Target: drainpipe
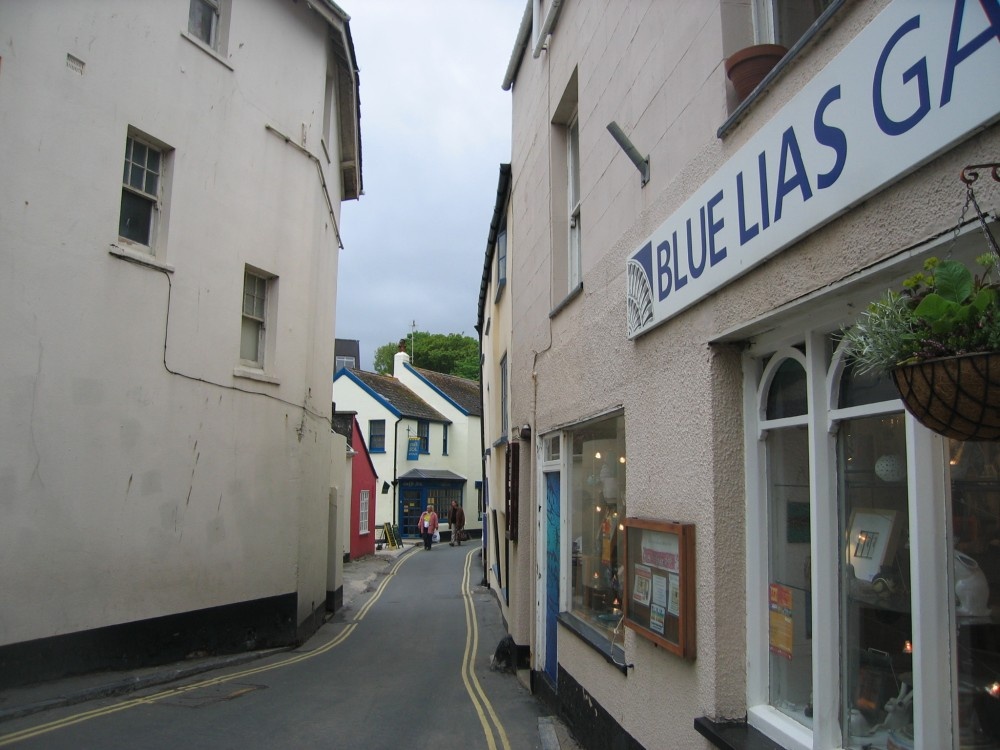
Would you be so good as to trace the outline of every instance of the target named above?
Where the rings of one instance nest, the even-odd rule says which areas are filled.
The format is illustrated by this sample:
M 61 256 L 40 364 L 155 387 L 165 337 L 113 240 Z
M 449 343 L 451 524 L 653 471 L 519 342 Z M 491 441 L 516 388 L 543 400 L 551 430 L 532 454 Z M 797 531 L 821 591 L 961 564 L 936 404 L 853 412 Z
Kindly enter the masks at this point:
M 398 528 L 399 520 L 397 519 L 398 503 L 397 495 L 398 481 L 398 470 L 397 466 L 398 458 L 398 429 L 399 425 L 402 420 L 402 415 L 396 421 L 394 428 L 394 438 L 393 445 L 394 449 L 393 466 L 393 479 L 392 483 L 393 489 L 393 520 Z M 403 532 L 400 529 L 400 538 Z

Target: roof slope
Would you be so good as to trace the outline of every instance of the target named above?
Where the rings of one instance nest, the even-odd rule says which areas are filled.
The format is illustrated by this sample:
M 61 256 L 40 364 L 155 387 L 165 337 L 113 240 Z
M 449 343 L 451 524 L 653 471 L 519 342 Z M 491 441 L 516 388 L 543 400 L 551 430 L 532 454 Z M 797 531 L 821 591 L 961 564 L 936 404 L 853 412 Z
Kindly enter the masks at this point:
M 350 368 L 347 372 L 369 390 L 380 397 L 404 417 L 447 423 L 452 422 L 422 399 L 415 393 L 394 377 Z
M 479 382 L 456 376 L 410 366 L 412 370 L 418 374 L 439 391 L 453 402 L 468 415 L 482 417 L 481 394 L 481 387 Z

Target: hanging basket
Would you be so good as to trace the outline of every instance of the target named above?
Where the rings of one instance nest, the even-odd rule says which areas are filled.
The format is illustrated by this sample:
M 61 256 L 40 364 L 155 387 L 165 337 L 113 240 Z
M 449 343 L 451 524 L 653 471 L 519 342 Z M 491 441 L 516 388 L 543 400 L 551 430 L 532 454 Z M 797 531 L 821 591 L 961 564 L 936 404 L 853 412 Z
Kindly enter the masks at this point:
M 896 368 L 891 374 L 906 408 L 921 424 L 939 434 L 958 440 L 1000 441 L 1000 353 L 981 353 L 936 359 Z

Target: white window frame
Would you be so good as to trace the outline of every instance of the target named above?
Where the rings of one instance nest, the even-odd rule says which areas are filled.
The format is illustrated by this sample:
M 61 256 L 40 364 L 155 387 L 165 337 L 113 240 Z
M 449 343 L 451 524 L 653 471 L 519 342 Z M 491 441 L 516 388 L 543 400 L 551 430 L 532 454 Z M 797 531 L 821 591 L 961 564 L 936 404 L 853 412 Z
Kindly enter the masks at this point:
M 369 522 L 370 490 L 366 489 L 362 489 L 359 493 L 359 535 L 366 535 L 370 533 Z
M 567 270 L 569 291 L 575 289 L 581 282 L 582 278 L 581 261 L 582 251 L 580 158 L 579 125 L 578 115 L 574 114 L 566 127 L 567 154 L 566 159 L 567 166 L 568 230 L 568 255 Z
M 337 356 L 335 362 L 335 371 L 338 371 L 343 368 L 356 369 L 356 359 L 352 356 Z
M 239 364 L 234 371 L 234 375 L 276 384 L 279 380 L 268 373 L 273 369 L 274 361 L 276 312 L 278 307 L 278 276 L 246 264 L 240 296 L 240 314 Z M 262 314 L 258 315 L 256 309 L 249 315 L 246 309 L 246 286 L 248 277 L 264 281 L 264 301 Z M 244 323 L 249 320 L 257 324 L 257 360 L 244 359 L 242 346 L 244 331 Z
M 823 320 L 816 310 L 846 310 L 845 304 L 823 306 L 818 299 L 797 304 L 799 312 L 773 327 L 758 320 L 758 327 L 772 329 L 756 337 L 743 356 L 747 517 L 746 521 L 747 681 L 748 723 L 788 750 L 829 750 L 842 747 L 841 725 L 840 576 L 838 535 L 837 432 L 842 421 L 904 411 L 900 400 L 836 409 L 840 378 L 846 363 L 840 350 L 827 361 L 828 335 L 851 321 L 839 319 Z M 951 748 L 958 742 L 957 665 L 950 662 L 956 648 L 954 601 L 951 593 L 948 536 L 952 493 L 946 472 L 948 441 L 921 426 L 905 412 L 907 480 L 908 497 L 913 650 L 922 657 L 914 660 L 914 726 L 918 747 Z M 767 609 L 768 560 L 766 431 L 802 420 L 808 425 L 810 446 L 810 516 L 813 643 L 813 730 L 769 706 L 768 628 Z M 802 360 L 807 374 L 808 416 L 766 421 L 767 377 L 794 341 L 805 341 L 806 351 Z M 862 282 L 843 284 L 827 293 L 838 298 L 871 299 L 886 287 L 886 270 L 904 277 L 921 267 L 924 256 L 945 253 L 942 244 L 953 241 L 947 236 L 900 255 L 861 274 Z M 767 368 L 760 368 L 761 356 L 771 355 Z M 881 279 L 864 288 L 863 278 Z M 793 341 L 788 332 L 799 330 Z
M 194 42 L 214 56 L 224 60 L 228 52 L 228 42 L 231 11 L 231 0 L 189 0 L 187 22 L 183 35 L 189 40 Z M 191 24 L 192 11 L 197 5 L 212 11 L 212 22 L 208 41 L 193 30 Z
M 118 240 L 125 247 L 161 259 L 165 254 L 166 230 L 168 215 L 166 198 L 169 194 L 173 157 L 173 149 L 162 142 L 129 126 L 126 135 L 126 142 L 123 160 L 122 202 L 119 207 L 119 227 Z M 146 243 L 121 234 L 121 214 L 126 193 L 136 196 L 150 205 L 149 231 Z M 140 188 L 130 184 L 129 173 L 133 164 L 134 150 L 136 143 L 159 155 L 158 173 L 144 168 L 144 185 Z M 156 191 L 150 192 L 144 188 L 148 174 L 157 174 Z

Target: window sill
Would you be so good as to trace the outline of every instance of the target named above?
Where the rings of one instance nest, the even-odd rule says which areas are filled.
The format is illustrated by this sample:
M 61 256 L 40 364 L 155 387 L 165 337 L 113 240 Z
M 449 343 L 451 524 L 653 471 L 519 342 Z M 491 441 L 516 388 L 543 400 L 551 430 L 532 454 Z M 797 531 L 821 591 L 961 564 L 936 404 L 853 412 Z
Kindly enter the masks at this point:
M 509 441 L 507 435 L 503 435 L 491 444 L 493 448 L 495 448 L 507 445 Z
M 568 629 L 601 654 L 608 663 L 619 669 L 622 673 L 627 675 L 627 668 L 624 651 L 621 647 L 610 643 L 600 632 L 570 612 L 559 612 L 558 617 L 558 622 Z
M 234 377 L 244 378 L 268 384 L 276 385 L 280 384 L 280 379 L 276 377 L 268 375 L 261 369 L 257 369 L 246 366 L 236 366 L 233 372 Z
M 775 743 L 745 722 L 739 721 L 716 722 L 706 717 L 701 717 L 694 720 L 694 728 L 713 745 L 721 750 L 784 750 L 781 746 Z
M 385 448 L 378 449 L 378 448 L 372 449 L 374 448 L 370 448 L 369 451 L 370 454 L 385 454 L 386 452 Z
M 175 270 L 173 266 L 165 263 L 157 259 L 152 255 L 146 252 L 132 249 L 126 246 L 122 246 L 112 243 L 109 248 L 109 254 L 124 260 L 146 266 L 161 271 L 171 273 Z
M 497 288 L 494 301 L 494 305 L 498 303 L 502 297 L 507 284 L 506 277 L 498 282 Z
M 185 31 L 181 31 L 179 35 L 183 38 L 213 59 L 231 71 L 234 71 L 233 66 L 217 51 L 207 46 L 200 40 Z
M 549 314 L 549 318 L 551 319 L 555 317 L 564 309 L 577 297 L 583 292 L 583 286 L 582 282 L 573 289 L 566 296 Z
M 742 101 L 720 127 L 717 132 L 717 138 L 722 139 L 729 133 L 744 116 L 756 100 L 762 96 L 773 80 L 781 75 L 786 67 L 798 56 L 801 50 L 813 40 L 826 25 L 830 18 L 840 11 L 846 0 L 834 0 L 801 37 L 792 46 L 780 61 L 764 78 L 754 91 Z

